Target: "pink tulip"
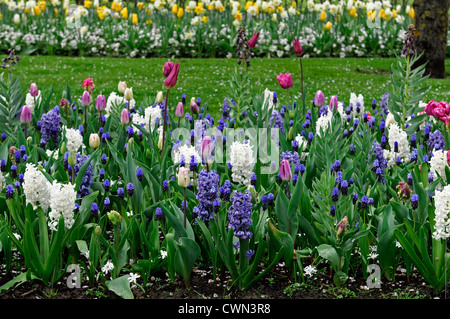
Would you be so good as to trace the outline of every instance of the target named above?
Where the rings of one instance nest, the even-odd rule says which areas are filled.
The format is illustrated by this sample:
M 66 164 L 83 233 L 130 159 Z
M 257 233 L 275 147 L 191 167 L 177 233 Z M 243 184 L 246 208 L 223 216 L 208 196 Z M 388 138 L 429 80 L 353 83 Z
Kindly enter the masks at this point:
M 37 83 L 32 83 L 30 86 L 30 95 L 34 97 L 37 97 L 39 93 L 38 88 L 36 84 Z
M 303 52 L 303 50 L 301 45 L 298 39 L 299 38 L 295 38 L 293 41 L 294 52 L 299 56 L 301 56 Z
M 333 95 L 330 100 L 329 107 L 332 111 L 335 107 L 337 110 L 338 103 L 338 99 L 336 95 Z
M 424 110 L 427 115 L 433 115 L 433 110 L 438 107 L 439 107 L 439 103 L 435 101 L 432 100 L 426 105 Z
M 26 124 L 30 123 L 32 119 L 32 115 L 31 111 L 29 107 L 25 105 L 25 106 L 22 107 L 21 116 L 20 114 L 20 119 L 21 123 Z
M 163 69 L 163 73 L 164 77 L 166 77 L 167 78 L 171 72 L 172 68 L 173 70 L 174 64 L 173 62 L 166 62 L 164 65 Z
M 256 44 L 260 33 L 259 32 L 255 32 L 257 33 L 254 33 L 250 40 L 248 42 L 248 46 L 251 48 L 255 47 Z
M 291 180 L 292 176 L 291 168 L 290 164 L 288 160 L 282 160 L 280 166 L 280 176 L 283 181 L 287 181 Z
M 285 89 L 287 89 L 293 86 L 292 75 L 293 74 L 289 73 L 283 74 L 281 72 L 279 76 L 277 76 L 277 80 L 282 88 Z
M 365 113 L 367 114 L 367 119 L 368 121 L 373 117 L 370 113 L 370 112 Z
M 320 107 L 324 105 L 325 103 L 325 98 L 323 92 L 320 90 L 319 89 L 316 93 L 314 100 L 314 106 Z
M 91 96 L 89 92 L 90 91 L 84 91 L 82 97 L 82 104 L 85 106 L 89 106 L 91 103 Z
M 84 89 L 90 92 L 92 92 L 94 90 L 95 86 L 92 78 L 86 78 L 83 82 L 82 86 L 83 86 Z
M 210 136 L 205 136 L 202 141 L 201 146 L 201 153 L 203 157 L 207 157 L 210 156 L 213 148 L 213 144 Z
M 105 96 L 100 94 L 100 95 L 97 96 L 96 103 L 96 108 L 98 111 L 102 111 L 105 110 L 106 106 L 106 98 Z
M 165 87 L 168 89 L 169 89 L 173 88 L 176 84 L 179 71 L 180 63 L 175 63 L 170 73 L 166 79 L 164 83 Z
M 447 163 L 450 167 L 450 150 L 446 152 L 447 159 Z
M 129 123 L 130 119 L 129 118 L 129 113 L 127 109 L 125 108 L 124 108 L 121 113 L 121 117 L 120 118 L 121 124 L 125 125 Z
M 432 114 L 434 117 L 439 118 L 440 118 L 446 115 L 445 110 L 446 109 L 439 106 L 434 109 L 433 108 Z
M 182 102 L 179 102 L 176 108 L 175 112 L 175 116 L 180 118 L 184 115 L 184 111 L 183 104 Z

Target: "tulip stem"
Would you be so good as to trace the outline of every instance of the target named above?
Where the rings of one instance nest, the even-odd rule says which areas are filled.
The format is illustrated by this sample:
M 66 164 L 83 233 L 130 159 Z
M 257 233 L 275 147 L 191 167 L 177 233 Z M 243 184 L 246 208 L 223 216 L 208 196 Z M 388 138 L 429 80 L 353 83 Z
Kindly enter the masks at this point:
M 300 64 L 301 76 L 301 89 L 303 109 L 303 115 L 305 115 L 305 104 L 304 87 L 303 72 L 302 59 L 303 58 L 299 57 Z
M 163 132 L 162 149 L 162 154 L 164 154 L 165 142 L 165 138 L 166 120 L 167 116 L 168 106 L 169 93 L 170 89 L 167 89 L 165 103 L 164 102 L 164 107 L 163 118 L 164 116 L 163 123 Z
M 24 126 L 24 130 L 25 140 L 27 139 L 27 125 L 29 124 L 25 124 Z
M 184 218 L 183 223 L 185 229 L 186 227 L 186 215 L 187 217 L 186 208 L 187 204 L 186 199 L 186 187 L 182 188 L 184 189 L 184 199 L 183 208 Z

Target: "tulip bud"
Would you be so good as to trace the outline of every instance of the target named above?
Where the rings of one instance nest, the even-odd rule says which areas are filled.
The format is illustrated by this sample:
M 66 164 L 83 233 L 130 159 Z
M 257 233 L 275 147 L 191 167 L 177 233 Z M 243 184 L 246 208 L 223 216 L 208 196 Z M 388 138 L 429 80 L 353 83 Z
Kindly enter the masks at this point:
M 162 134 L 159 135 L 158 144 L 158 149 L 161 150 L 162 150 L 163 142 L 163 138 Z
M 254 33 L 250 40 L 248 42 L 248 46 L 251 48 L 255 47 L 256 44 L 260 33 L 259 32 L 255 32 L 257 33 Z
M 201 146 L 201 152 L 202 156 L 206 158 L 211 155 L 211 154 L 213 147 L 212 141 L 210 136 L 205 136 L 202 141 Z
M 183 103 L 181 102 L 179 102 L 176 108 L 175 112 L 175 116 L 180 118 L 183 117 L 184 113 Z
M 36 97 L 37 97 L 39 93 L 38 88 L 36 84 L 37 83 L 32 83 L 30 86 L 30 92 L 29 92 L 31 96 Z
M 128 101 L 132 100 L 133 99 L 133 95 L 132 88 L 127 88 L 124 93 L 124 98 Z
M 281 72 L 280 75 L 276 77 L 276 78 L 280 85 L 283 89 L 287 89 L 293 86 L 292 74 L 290 73 L 282 74 Z
M 107 213 L 108 218 L 114 226 L 116 226 L 120 225 L 122 220 L 122 216 L 117 211 L 113 210 L 111 210 L 111 211 Z
M 195 101 L 191 101 L 190 108 L 190 109 L 193 114 L 198 114 L 199 112 L 199 108 L 197 104 L 196 105 Z
M 127 87 L 126 82 L 124 81 L 119 81 L 118 88 L 118 90 L 120 94 L 124 94 Z
M 86 91 L 83 92 L 82 99 L 82 104 L 86 107 L 90 105 L 91 103 L 91 96 L 89 92 L 89 91 L 84 90 Z
M 95 86 L 92 78 L 86 78 L 83 82 L 82 84 L 83 88 L 89 92 L 92 92 L 94 90 Z
M 77 159 L 74 152 L 72 151 L 69 152 L 68 160 L 68 164 L 73 168 L 74 168 L 77 162 Z
M 156 103 L 162 103 L 163 99 L 163 95 L 162 91 L 159 91 L 157 94 L 156 99 Z
M 91 133 L 89 139 L 89 144 L 91 148 L 96 149 L 100 146 L 100 139 L 98 134 L 96 133 Z
M 291 168 L 290 164 L 288 160 L 282 160 L 280 166 L 280 176 L 283 181 L 287 181 L 291 180 L 292 176 Z
M 252 197 L 253 202 L 256 203 L 258 199 L 258 193 L 253 185 L 249 185 L 247 189 L 249 190 Z
M 288 134 L 288 140 L 293 140 L 294 131 L 294 127 L 292 125 L 289 129 Z
M 165 87 L 168 89 L 173 88 L 176 84 L 179 71 L 180 63 L 175 63 L 170 73 L 166 79 L 164 83 Z
M 25 106 L 22 107 L 21 116 L 20 114 L 20 119 L 21 123 L 26 124 L 30 123 L 32 119 L 32 115 L 31 111 L 29 107 L 25 105 Z
M 345 235 L 347 233 L 349 226 L 348 219 L 346 215 L 338 224 L 337 226 L 337 230 L 336 235 L 338 240 L 340 239 L 341 235 Z
M 95 106 L 97 110 L 101 112 L 101 111 L 105 110 L 106 106 L 106 98 L 105 96 L 100 94 L 100 95 L 97 96 L 96 102 L 96 106 Z
M 128 124 L 130 119 L 129 118 L 129 114 L 128 110 L 124 108 L 121 113 L 121 116 L 120 120 L 122 125 L 124 125 Z
M 100 237 L 98 236 L 100 236 L 102 232 L 101 227 L 97 225 L 94 231 L 96 236 Z
M 184 167 L 180 167 L 178 173 L 177 178 L 178 176 L 178 185 L 185 188 L 189 186 L 190 184 L 190 172 L 188 168 Z
M 303 52 L 303 50 L 301 45 L 298 39 L 299 38 L 295 38 L 293 41 L 294 52 L 299 56 L 301 56 Z

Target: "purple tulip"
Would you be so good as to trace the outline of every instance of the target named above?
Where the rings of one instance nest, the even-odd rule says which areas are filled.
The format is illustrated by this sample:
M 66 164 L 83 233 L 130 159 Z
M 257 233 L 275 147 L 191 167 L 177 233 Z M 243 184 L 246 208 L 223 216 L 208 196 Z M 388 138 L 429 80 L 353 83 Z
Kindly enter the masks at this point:
M 21 116 L 20 114 L 20 119 L 21 123 L 26 124 L 30 123 L 32 118 L 32 114 L 30 108 L 26 105 L 22 107 Z
M 314 100 L 314 105 L 318 107 L 320 107 L 324 105 L 325 103 L 325 98 L 323 92 L 320 90 L 319 89 L 316 93 Z
M 88 106 L 91 104 L 91 96 L 89 92 L 90 91 L 84 91 L 82 97 L 82 104 L 87 107 Z
M 100 95 L 97 96 L 96 103 L 96 108 L 98 111 L 102 111 L 105 110 L 106 106 L 106 98 L 105 96 L 100 94 Z
M 30 86 L 30 95 L 34 97 L 37 97 L 39 93 L 38 88 L 36 84 L 37 83 L 32 83 Z
M 329 107 L 332 111 L 335 107 L 337 109 L 338 104 L 338 100 L 336 95 L 333 95 L 330 100 Z
M 166 62 L 164 65 L 163 69 L 163 73 L 164 77 L 166 77 L 167 78 L 171 72 L 174 66 L 174 63 L 172 62 Z
M 168 76 L 164 82 L 165 87 L 168 89 L 169 89 L 173 88 L 176 84 L 179 71 L 180 63 L 175 63 Z
M 181 102 L 179 102 L 176 108 L 175 112 L 175 116 L 180 118 L 183 117 L 184 113 L 183 103 Z
M 283 181 L 289 181 L 292 177 L 291 167 L 290 164 L 288 160 L 282 160 L 280 166 L 280 176 Z

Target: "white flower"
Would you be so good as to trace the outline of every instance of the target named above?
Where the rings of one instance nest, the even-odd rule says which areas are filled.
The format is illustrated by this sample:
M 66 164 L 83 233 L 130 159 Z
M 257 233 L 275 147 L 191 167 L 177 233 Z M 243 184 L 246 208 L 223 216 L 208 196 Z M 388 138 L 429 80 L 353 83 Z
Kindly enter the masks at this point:
M 27 162 L 26 169 L 24 175 L 23 190 L 26 198 L 26 204 L 31 203 L 35 210 L 39 204 L 41 208 L 45 211 L 47 211 L 50 205 L 50 194 L 49 189 L 50 185 L 51 185 L 42 172 L 37 169 L 33 164 Z
M 352 107 L 352 116 L 355 117 L 358 115 L 362 115 L 364 112 L 364 96 L 363 98 L 362 94 L 356 95 L 356 94 L 352 92 L 351 95 L 350 100 L 350 104 Z M 359 113 L 358 111 L 359 108 Z
M 114 264 L 110 261 L 112 260 L 108 260 L 108 262 L 102 267 L 102 271 L 105 275 L 114 269 Z
M 307 142 L 301 134 L 298 134 L 295 138 L 295 139 L 298 143 L 298 153 L 301 153 L 301 160 L 303 160 L 310 154 L 308 153 L 303 151 L 305 150 L 307 146 Z M 329 113 L 331 113 L 330 111 Z
M 322 114 L 318 119 L 316 122 L 316 135 L 321 136 L 321 131 L 325 132 L 328 128 L 329 125 L 331 124 L 332 118 L 333 113 L 329 110 L 326 114 Z
M 435 230 L 432 235 L 435 240 L 446 239 L 450 237 L 450 220 L 449 216 L 450 210 L 450 185 L 446 185 L 441 191 L 436 191 L 434 198 L 435 204 L 435 219 L 434 217 L 435 225 Z
M 230 147 L 230 161 L 232 173 L 232 177 L 233 181 L 245 185 L 249 185 L 251 176 L 253 173 L 253 169 L 255 162 L 252 149 L 249 143 L 242 143 L 235 141 Z
M 313 265 L 309 265 L 304 268 L 304 274 L 309 276 L 310 277 L 314 276 L 317 272 L 317 271 L 316 267 L 312 266 Z
M 443 150 L 439 150 L 433 149 L 432 155 L 433 153 L 433 155 L 430 160 L 430 170 L 431 172 L 439 174 L 441 177 L 445 177 L 445 167 L 448 166 L 447 158 L 446 154 Z
M 123 96 L 119 96 L 116 92 L 112 92 L 108 97 L 105 110 L 106 114 L 104 115 L 108 118 L 110 114 L 114 114 L 119 115 L 125 105 L 126 101 L 124 97 Z M 134 109 L 136 101 L 133 99 L 129 101 L 129 105 L 130 109 Z
M 127 278 L 130 283 L 132 283 L 136 284 L 136 280 L 141 277 L 140 276 L 140 275 L 134 273 L 130 273 L 128 278 Z
M 165 259 L 167 256 L 167 251 L 162 250 L 160 251 L 161 257 L 161 259 Z
M 404 162 L 410 159 L 410 149 L 407 134 L 404 130 L 402 130 L 396 122 L 390 125 L 388 132 L 388 138 L 390 150 L 384 150 L 383 153 L 384 157 L 388 160 L 388 167 L 391 167 L 396 164 L 397 156 Z M 398 145 L 398 152 L 395 152 L 395 145 L 396 141 Z
M 1 192 L 4 188 L 6 183 L 5 182 L 6 179 L 5 178 L 3 175 L 4 174 L 0 172 L 0 190 Z
M 33 114 L 36 104 L 38 104 L 41 98 L 41 92 L 39 89 L 38 94 L 36 97 L 34 97 L 29 93 L 27 93 L 25 101 L 25 105 L 27 105 L 30 109 Z
M 63 216 L 64 220 L 65 227 L 69 229 L 71 228 L 75 221 L 74 216 L 75 201 L 77 197 L 74 184 L 59 184 L 56 180 L 49 186 L 50 200 L 50 205 L 51 211 L 48 216 L 49 216 L 49 221 L 48 221 L 50 229 L 55 230 L 59 222 L 60 217 Z
M 68 151 L 77 152 L 80 147 L 83 146 L 83 138 L 79 130 L 71 128 L 63 127 L 63 132 L 65 128 L 65 136 L 67 140 L 67 144 L 66 145 Z

